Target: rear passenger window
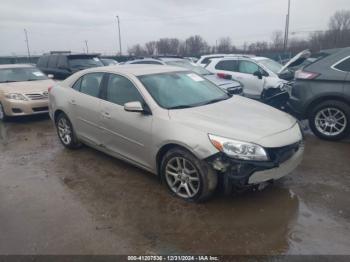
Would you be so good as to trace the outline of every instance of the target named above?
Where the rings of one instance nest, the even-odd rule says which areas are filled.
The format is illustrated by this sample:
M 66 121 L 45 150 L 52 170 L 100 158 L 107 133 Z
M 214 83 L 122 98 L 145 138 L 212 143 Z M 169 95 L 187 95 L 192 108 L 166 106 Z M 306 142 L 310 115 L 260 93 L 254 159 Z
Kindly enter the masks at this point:
M 42 56 L 42 58 L 41 56 L 38 62 L 37 65 L 39 68 L 46 68 L 48 64 L 48 56 Z
M 66 69 L 68 66 L 68 61 L 66 56 L 62 55 L 61 54 L 58 58 L 57 67 L 62 69 Z
M 249 61 L 244 61 L 244 60 L 239 62 L 239 70 L 237 70 L 241 73 L 249 74 L 253 74 L 261 69 L 259 67 L 258 65 L 254 63 Z
M 335 68 L 342 71 L 350 72 L 350 57 L 345 60 L 336 65 Z
M 235 60 L 225 60 L 218 62 L 218 63 L 215 67 L 215 69 L 228 71 L 237 72 L 237 61 Z
M 103 77 L 103 73 L 93 73 L 83 76 L 82 78 L 80 86 L 80 92 L 94 97 L 98 97 L 99 96 L 100 86 Z
M 122 76 L 116 75 L 110 75 L 107 88 L 107 95 L 106 97 L 107 101 L 123 106 L 124 106 L 125 103 L 131 102 L 138 101 L 142 103 L 143 99 L 136 87 L 135 87 L 131 81 L 126 78 Z
M 57 55 L 53 55 L 49 57 L 48 66 L 48 68 L 53 68 L 57 67 L 57 63 L 58 57 Z

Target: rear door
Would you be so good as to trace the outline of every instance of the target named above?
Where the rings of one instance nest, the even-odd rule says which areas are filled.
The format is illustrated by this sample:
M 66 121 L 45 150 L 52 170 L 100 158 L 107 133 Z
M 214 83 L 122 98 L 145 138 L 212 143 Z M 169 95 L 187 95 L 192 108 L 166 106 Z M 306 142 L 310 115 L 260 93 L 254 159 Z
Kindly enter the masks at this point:
M 73 124 L 78 136 L 82 138 L 88 142 L 100 146 L 102 143 L 102 132 L 100 127 L 101 123 L 101 114 L 100 116 L 101 108 L 101 101 L 100 97 L 101 93 L 101 87 L 104 75 L 105 74 L 100 72 L 98 73 L 90 73 L 83 76 L 73 85 L 73 89 L 77 92 L 72 92 L 72 96 L 69 98 L 70 110 L 72 117 Z
M 151 168 L 150 159 L 150 147 L 152 139 L 152 115 L 146 115 L 142 113 L 128 112 L 124 110 L 124 104 L 130 102 L 138 101 L 145 105 L 143 97 L 132 81 L 124 76 L 114 74 L 110 74 L 107 83 L 103 88 L 104 89 L 103 94 L 104 101 L 101 102 L 101 107 L 102 121 L 101 125 L 104 131 L 104 144 L 107 148 L 109 150 L 148 169 Z

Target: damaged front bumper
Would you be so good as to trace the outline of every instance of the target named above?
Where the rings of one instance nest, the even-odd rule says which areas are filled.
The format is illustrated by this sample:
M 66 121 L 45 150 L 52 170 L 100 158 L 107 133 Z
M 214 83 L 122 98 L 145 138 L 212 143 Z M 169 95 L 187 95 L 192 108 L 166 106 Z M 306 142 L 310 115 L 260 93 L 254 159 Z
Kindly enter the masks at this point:
M 273 181 L 285 176 L 292 172 L 301 162 L 303 158 L 304 146 L 303 142 L 299 142 L 285 147 L 277 148 L 271 148 L 267 149 L 271 160 L 269 161 L 248 161 L 235 159 L 227 157 L 224 153 L 219 153 L 207 159 L 208 163 L 221 175 L 226 194 L 230 193 L 233 188 L 240 189 L 255 186 L 267 182 Z

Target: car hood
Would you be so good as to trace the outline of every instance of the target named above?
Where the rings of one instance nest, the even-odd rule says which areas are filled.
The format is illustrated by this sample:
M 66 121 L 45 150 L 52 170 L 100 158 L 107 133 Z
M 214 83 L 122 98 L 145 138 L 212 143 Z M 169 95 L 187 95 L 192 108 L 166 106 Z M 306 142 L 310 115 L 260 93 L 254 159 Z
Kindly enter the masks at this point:
M 172 121 L 177 121 L 179 124 L 189 126 L 203 132 L 237 140 L 256 143 L 266 147 L 273 147 L 282 146 L 290 144 L 291 139 L 283 139 L 279 134 L 291 129 L 295 126 L 297 122 L 295 118 L 283 112 L 261 103 L 250 99 L 239 96 L 233 96 L 232 98 L 224 101 L 204 106 L 186 109 L 176 110 L 169 110 L 169 116 Z M 292 138 L 296 141 L 301 138 Z M 297 135 L 300 136 L 300 129 Z M 276 138 L 274 142 L 274 135 Z
M 204 77 L 218 86 L 225 88 L 239 87 L 242 85 L 239 82 L 232 80 L 225 79 L 221 78 L 214 74 L 210 74 L 212 75 L 206 75 L 202 76 Z
M 299 53 L 290 60 L 279 70 L 278 74 L 282 73 L 283 72 L 287 69 L 291 67 L 297 66 L 304 62 L 307 59 L 311 56 L 311 52 L 309 50 L 305 50 Z
M 0 88 L 3 92 L 8 93 L 18 93 L 25 94 L 38 92 L 41 93 L 47 91 L 49 87 L 55 84 L 54 80 L 49 79 L 45 80 L 32 81 L 20 82 L 0 83 Z

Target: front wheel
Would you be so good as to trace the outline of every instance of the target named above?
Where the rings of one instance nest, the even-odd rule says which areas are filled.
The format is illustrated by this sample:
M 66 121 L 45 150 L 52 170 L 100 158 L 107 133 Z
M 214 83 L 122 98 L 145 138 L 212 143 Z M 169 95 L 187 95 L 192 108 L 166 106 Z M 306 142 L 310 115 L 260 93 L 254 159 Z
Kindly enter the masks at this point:
M 313 108 L 310 113 L 309 117 L 309 121 L 310 127 L 315 135 L 322 139 L 333 141 L 341 140 L 346 137 L 350 134 L 350 106 L 345 103 L 338 101 L 334 100 L 330 100 L 321 103 Z
M 199 160 L 193 155 L 187 151 L 181 148 L 175 148 L 168 151 L 164 157 L 161 166 L 161 175 L 169 190 L 172 194 L 187 201 L 196 202 L 201 202 L 209 198 L 217 187 L 217 174 L 205 163 Z
M 58 136 L 61 142 L 66 148 L 73 149 L 79 148 L 81 145 L 76 136 L 71 123 L 67 116 L 62 113 L 57 117 L 56 122 L 56 127 Z

